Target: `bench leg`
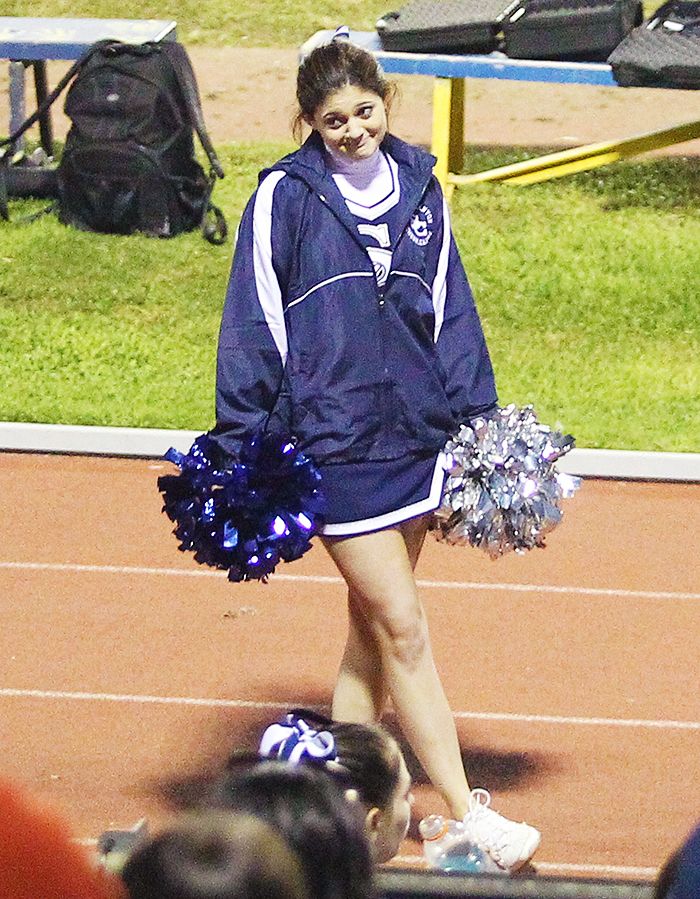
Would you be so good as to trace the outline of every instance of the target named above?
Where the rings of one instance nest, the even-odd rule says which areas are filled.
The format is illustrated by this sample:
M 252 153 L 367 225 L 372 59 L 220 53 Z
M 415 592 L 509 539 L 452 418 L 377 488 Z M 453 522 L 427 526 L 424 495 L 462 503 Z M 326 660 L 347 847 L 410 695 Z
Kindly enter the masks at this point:
M 25 62 L 12 60 L 9 64 L 9 102 L 10 108 L 9 131 L 10 135 L 23 123 L 26 117 L 25 110 Z M 12 148 L 13 152 L 20 150 L 24 147 L 24 135 L 17 140 Z
M 28 65 L 33 67 L 37 105 L 39 108 L 48 95 L 48 86 L 45 60 L 41 60 L 29 62 L 18 60 L 11 60 L 9 66 L 9 133 L 11 134 L 21 126 L 26 118 L 25 85 L 25 71 Z M 53 156 L 53 133 L 49 110 L 39 120 L 41 145 L 48 156 Z M 17 152 L 23 150 L 25 146 L 25 136 L 21 135 L 15 142 L 12 151 Z
M 436 77 L 434 81 L 433 98 L 433 116 L 431 149 L 437 159 L 434 172 L 443 189 L 447 193 L 450 172 L 459 172 L 463 166 L 464 148 L 464 79 Z
M 33 63 L 37 108 L 40 108 L 43 103 L 46 99 L 48 94 L 48 85 L 46 67 L 46 62 L 43 60 L 38 60 Z M 41 146 L 49 157 L 53 157 L 53 138 L 51 114 L 49 109 L 45 114 L 40 117 L 39 122 Z

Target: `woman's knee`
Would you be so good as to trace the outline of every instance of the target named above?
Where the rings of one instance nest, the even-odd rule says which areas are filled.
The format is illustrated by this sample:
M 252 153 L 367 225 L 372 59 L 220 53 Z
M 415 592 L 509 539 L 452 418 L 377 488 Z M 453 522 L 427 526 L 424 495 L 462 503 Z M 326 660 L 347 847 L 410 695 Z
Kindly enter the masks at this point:
M 341 543 L 324 541 L 332 557 L 341 571 L 349 587 L 348 600 L 349 610 L 361 638 L 376 641 L 382 661 L 395 661 L 410 668 L 419 664 L 429 646 L 427 626 L 423 608 L 416 590 L 415 580 L 404 537 L 399 530 L 388 530 L 345 540 Z
M 421 608 L 419 607 L 409 614 L 404 611 L 396 613 L 384 610 L 382 615 L 370 621 L 370 626 L 381 649 L 382 657 L 387 661 L 392 661 L 410 670 L 414 669 L 421 663 L 429 646 L 427 623 Z

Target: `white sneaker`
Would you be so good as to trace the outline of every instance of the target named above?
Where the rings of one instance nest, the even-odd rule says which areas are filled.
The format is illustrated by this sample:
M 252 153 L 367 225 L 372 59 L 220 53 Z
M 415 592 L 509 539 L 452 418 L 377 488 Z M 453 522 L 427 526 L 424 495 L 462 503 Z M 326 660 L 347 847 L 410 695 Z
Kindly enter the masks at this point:
M 530 825 L 511 821 L 490 808 L 491 797 L 487 790 L 478 788 L 471 791 L 469 799 L 469 811 L 464 819 L 465 827 L 473 841 L 489 854 L 499 867 L 508 871 L 515 871 L 531 859 L 539 846 L 541 838 L 540 832 Z

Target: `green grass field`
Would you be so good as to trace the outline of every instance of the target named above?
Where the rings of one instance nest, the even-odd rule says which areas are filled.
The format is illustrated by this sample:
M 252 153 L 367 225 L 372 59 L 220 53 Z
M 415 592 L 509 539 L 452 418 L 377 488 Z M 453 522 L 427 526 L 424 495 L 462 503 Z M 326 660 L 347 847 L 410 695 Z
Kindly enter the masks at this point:
M 700 325 L 698 309 L 698 263 L 700 259 L 700 158 L 670 158 L 617 164 L 607 169 L 528 188 L 488 185 L 457 190 L 452 205 L 454 230 L 475 291 L 496 368 L 501 402 L 533 402 L 542 420 L 576 434 L 579 446 L 698 452 L 700 409 Z M 207 429 L 213 421 L 215 344 L 233 245 L 212 248 L 195 233 L 167 241 L 86 234 L 61 226 L 52 215 L 24 224 L 17 217 L 42 205 L 13 203 L 13 222 L 0 226 L 0 420 Z M 262 46 L 296 46 L 318 29 L 345 22 L 358 29 L 372 29 L 377 17 L 393 7 L 382 0 L 325 0 L 316 4 L 284 0 L 195 3 L 191 0 L 123 0 L 118 17 L 175 19 L 184 44 Z M 261 169 L 291 146 L 257 144 L 220 147 L 228 177 L 216 188 L 216 199 L 227 214 L 232 231 Z M 6 0 L 2 15 L 115 17 L 114 6 L 105 0 Z M 469 167 L 479 170 L 527 156 L 527 150 L 495 152 L 470 148 Z M 647 15 L 660 3 L 648 0 Z
M 316 31 L 346 23 L 359 30 L 371 30 L 379 16 L 394 7 L 381 0 L 324 0 L 320 3 L 285 0 L 267 0 L 263 3 L 252 0 L 241 0 L 235 3 L 225 3 L 215 0 L 202 3 L 195 0 L 123 0 L 117 11 L 111 0 L 40 0 L 36 3 L 25 0 L 7 0 L 3 5 L 3 15 L 26 16 L 55 16 L 176 20 L 178 24 L 178 37 L 185 44 L 269 46 L 291 46 L 299 44 Z
M 533 403 L 541 419 L 575 434 L 579 446 L 697 452 L 700 411 L 700 325 L 698 309 L 698 261 L 700 257 L 700 158 L 677 158 L 629 163 L 528 188 L 488 185 L 458 189 L 452 203 L 454 230 L 474 288 L 494 360 L 501 402 Z M 88 234 L 64 227 L 51 214 L 29 224 L 14 220 L 0 227 L 0 371 L 0 420 L 197 429 L 206 430 L 213 422 L 215 344 L 233 245 L 210 247 L 196 232 L 168 240 Z M 290 149 L 290 145 L 253 144 L 221 147 L 227 178 L 216 187 L 216 199 L 227 214 L 232 230 L 263 166 Z M 521 158 L 526 152 L 474 150 L 469 155 L 471 169 L 477 170 Z M 13 203 L 13 219 L 41 203 Z
M 235 3 L 225 3 L 220 0 L 209 0 L 203 3 L 196 0 L 122 0 L 117 10 L 110 0 L 5 0 L 2 9 L 3 16 L 20 16 L 130 18 L 174 20 L 178 23 L 178 38 L 185 43 L 218 46 L 234 44 L 253 46 L 297 46 L 317 30 L 332 28 L 345 23 L 357 30 L 372 30 L 381 15 L 402 5 L 383 0 L 325 0 L 318 2 L 293 0 L 239 0 Z M 662 0 L 646 0 L 644 7 L 647 13 L 659 6 Z

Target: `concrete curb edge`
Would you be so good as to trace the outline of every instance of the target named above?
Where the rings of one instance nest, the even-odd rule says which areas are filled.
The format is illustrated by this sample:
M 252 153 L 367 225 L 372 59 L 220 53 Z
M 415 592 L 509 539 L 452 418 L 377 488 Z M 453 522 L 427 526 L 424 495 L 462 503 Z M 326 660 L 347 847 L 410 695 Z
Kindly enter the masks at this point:
M 26 452 L 159 458 L 172 446 L 185 452 L 201 431 L 85 426 L 30 423 L 0 422 L 0 451 L 19 451 Z M 582 476 L 622 479 L 700 482 L 700 453 L 651 452 L 578 448 L 571 451 L 558 465 L 559 470 Z

